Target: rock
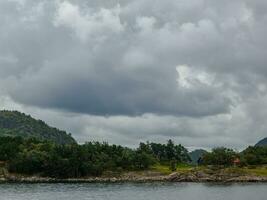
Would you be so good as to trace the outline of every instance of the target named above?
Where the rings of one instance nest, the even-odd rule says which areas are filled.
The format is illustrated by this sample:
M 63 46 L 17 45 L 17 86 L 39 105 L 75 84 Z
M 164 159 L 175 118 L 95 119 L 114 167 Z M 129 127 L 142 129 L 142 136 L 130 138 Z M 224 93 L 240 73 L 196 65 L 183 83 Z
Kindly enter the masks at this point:
M 187 181 L 190 182 L 195 182 L 199 179 L 193 174 L 191 174 L 187 176 Z
M 121 180 L 114 177 L 110 179 L 110 182 L 114 182 L 112 183 L 117 182 L 119 181 L 117 180 Z
M 180 174 L 178 172 L 174 172 L 169 175 L 168 176 L 169 181 L 170 180 L 174 180 L 177 179 L 177 176 L 178 178 Z
M 6 179 L 2 177 L 0 178 L 0 182 L 6 182 Z
M 209 176 L 209 175 L 201 171 L 197 172 L 194 174 L 199 178 L 204 178 Z

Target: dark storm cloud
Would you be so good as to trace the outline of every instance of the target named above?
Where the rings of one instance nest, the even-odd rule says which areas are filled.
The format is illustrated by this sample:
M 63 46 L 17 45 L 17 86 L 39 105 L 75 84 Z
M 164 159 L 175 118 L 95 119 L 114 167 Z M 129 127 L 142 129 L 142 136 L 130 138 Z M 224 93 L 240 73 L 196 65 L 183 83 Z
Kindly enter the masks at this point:
M 228 112 L 231 100 L 220 93 L 221 88 L 216 88 L 206 85 L 193 87 L 189 89 L 180 88 L 176 80 L 180 77 L 175 68 L 185 62 L 190 53 L 196 53 L 194 48 L 203 47 L 210 49 L 208 45 L 196 38 L 196 46 L 190 41 L 195 37 L 202 37 L 206 34 L 211 34 L 212 37 L 218 37 L 213 23 L 208 20 L 201 20 L 197 25 L 185 22 L 178 26 L 175 15 L 171 22 L 168 16 L 157 19 L 161 16 L 147 16 L 142 13 L 142 9 L 127 13 L 130 8 L 145 8 L 144 4 L 132 3 L 125 4 L 123 8 L 117 3 L 110 8 L 99 8 L 93 7 L 81 8 L 84 2 L 73 4 L 66 1 L 59 2 L 55 4 L 50 1 L 46 2 L 33 3 L 29 1 L 24 1 L 15 8 L 4 15 L 10 17 L 13 24 L 10 29 L 10 23 L 6 21 L 8 34 L 2 40 L 2 44 L 9 53 L 4 56 L 13 56 L 18 64 L 13 70 L 8 70 L 6 66 L 1 74 L 8 73 L 16 77 L 11 82 L 8 91 L 13 99 L 24 104 L 55 108 L 60 108 L 76 112 L 82 112 L 99 115 L 139 115 L 145 113 L 151 113 L 196 116 L 202 116 Z M 1 3 L 7 7 L 9 3 Z M 191 8 L 187 2 L 186 7 Z M 175 7 L 184 6 L 179 4 Z M 193 54 L 191 59 L 195 59 Z M 158 6 L 162 3 L 157 2 Z
M 138 0 L 134 1 L 126 0 L 99 1 L 89 0 L 66 1 L 20 0 L 0 0 L 0 96 L 3 102 L 12 101 L 12 105 L 17 104 L 23 109 L 36 114 L 36 109 L 48 109 L 52 112 L 83 113 L 83 128 L 78 130 L 71 125 L 69 129 L 79 133 L 82 138 L 86 131 L 95 132 L 95 137 L 105 136 L 117 138 L 125 133 L 125 140 L 133 141 L 141 137 L 148 139 L 152 137 L 180 136 L 186 143 L 191 138 L 201 135 L 220 134 L 226 138 L 225 142 L 235 134 L 236 138 L 246 135 L 240 143 L 233 139 L 239 147 L 244 143 L 249 143 L 255 139 L 254 135 L 263 136 L 266 127 L 258 123 L 257 119 L 262 119 L 267 115 L 263 108 L 266 104 L 267 48 L 267 27 L 266 2 L 261 0 L 216 1 L 212 0 L 183 0 L 179 1 L 169 0 Z M 53 123 L 55 115 L 50 113 L 52 119 L 46 118 Z M 127 123 L 123 128 L 119 124 Z M 133 132 L 134 127 L 141 127 Z M 210 139 L 215 141 L 217 136 Z M 205 145 L 211 145 L 208 141 Z M 60 124 L 60 120 L 55 120 Z

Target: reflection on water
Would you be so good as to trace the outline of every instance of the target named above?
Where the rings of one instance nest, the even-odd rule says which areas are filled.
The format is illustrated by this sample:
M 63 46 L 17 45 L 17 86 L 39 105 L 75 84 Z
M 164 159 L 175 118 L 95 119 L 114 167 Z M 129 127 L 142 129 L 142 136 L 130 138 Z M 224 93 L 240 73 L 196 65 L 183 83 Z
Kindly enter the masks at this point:
M 57 200 L 116 200 L 120 199 L 125 200 L 160 200 L 164 199 L 169 200 L 175 200 L 179 199 L 186 200 L 262 200 L 267 200 L 267 184 L 220 184 L 181 183 L 144 183 L 136 184 L 124 183 L 122 184 L 0 184 L 0 200 Z

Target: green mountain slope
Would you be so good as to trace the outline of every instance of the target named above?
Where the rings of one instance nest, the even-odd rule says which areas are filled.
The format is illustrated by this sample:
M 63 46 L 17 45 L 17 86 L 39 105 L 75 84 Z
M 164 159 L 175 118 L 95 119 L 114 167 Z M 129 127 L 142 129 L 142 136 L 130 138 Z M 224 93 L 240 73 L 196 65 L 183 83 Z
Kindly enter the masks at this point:
M 267 146 L 267 138 L 265 138 L 263 139 L 256 144 L 255 146 Z
M 20 136 L 24 138 L 27 138 L 34 137 L 41 140 L 47 140 L 52 141 L 59 144 L 67 144 L 76 143 L 76 142 L 72 137 L 71 135 L 65 132 L 49 126 L 44 122 L 40 120 L 37 120 L 33 118 L 29 115 L 24 114 L 17 111 L 0 111 L 0 136 Z

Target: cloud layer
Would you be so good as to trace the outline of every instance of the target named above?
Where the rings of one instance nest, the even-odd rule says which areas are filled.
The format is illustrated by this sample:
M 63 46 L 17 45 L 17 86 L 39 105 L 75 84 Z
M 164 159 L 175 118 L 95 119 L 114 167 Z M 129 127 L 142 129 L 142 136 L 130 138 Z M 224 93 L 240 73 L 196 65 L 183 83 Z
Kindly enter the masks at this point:
M 179 1 L 169 0 L 135 0 L 88 1 L 82 0 L 73 1 L 15 0 L 0 1 L 0 21 L 1 25 L 0 42 L 0 96 L 3 107 L 13 108 L 18 107 L 63 128 L 75 132 L 75 137 L 82 141 L 89 139 L 102 139 L 114 142 L 132 144 L 142 139 L 157 140 L 161 141 L 171 137 L 189 146 L 199 146 L 212 147 L 215 141 L 221 145 L 227 145 L 239 147 L 255 142 L 263 136 L 267 136 L 265 132 L 266 107 L 267 45 L 266 39 L 267 3 L 260 0 L 215 1 L 211 0 L 183 0 Z M 75 125 L 72 120 L 79 124 L 80 128 Z

